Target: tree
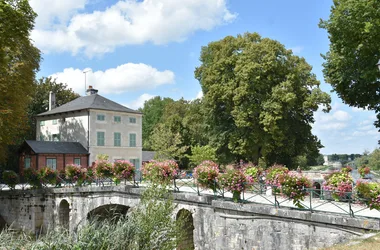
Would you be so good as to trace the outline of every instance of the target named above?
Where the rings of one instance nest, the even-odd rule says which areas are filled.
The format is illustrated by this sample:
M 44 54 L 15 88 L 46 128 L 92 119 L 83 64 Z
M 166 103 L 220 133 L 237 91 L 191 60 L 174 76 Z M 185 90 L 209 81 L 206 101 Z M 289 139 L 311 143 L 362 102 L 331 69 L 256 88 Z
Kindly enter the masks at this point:
M 368 160 L 368 166 L 372 169 L 376 170 L 380 170 L 380 149 L 376 149 L 369 155 Z
M 161 120 L 165 107 L 168 103 L 170 103 L 175 102 L 170 98 L 162 98 L 159 96 L 157 96 L 153 98 L 147 101 L 146 100 L 142 109 L 138 109 L 143 113 L 142 124 L 142 136 L 143 146 L 144 150 L 150 150 L 152 149 L 150 137 L 152 134 L 153 130 L 155 127 Z
M 206 160 L 216 161 L 216 150 L 209 145 L 205 145 L 207 146 L 197 146 L 191 147 L 191 155 L 187 155 L 187 156 L 189 159 L 192 167 L 194 167 L 198 165 L 202 162 Z
M 30 93 L 33 93 L 33 84 L 36 72 L 39 70 L 40 52 L 32 43 L 30 39 L 30 33 L 34 26 L 34 22 L 36 14 L 29 5 L 28 0 L 0 0 L 0 94 L 1 98 L 0 107 L 0 162 L 5 162 L 8 145 L 14 144 L 18 135 L 24 131 L 27 127 L 27 115 L 26 110 L 31 98 Z
M 49 105 L 49 95 L 50 91 L 56 94 L 56 105 L 57 107 L 69 102 L 81 96 L 76 93 L 64 83 L 57 83 L 56 80 L 49 77 L 43 77 L 35 82 L 35 90 L 32 96 L 32 100 L 28 107 L 29 126 L 29 130 L 27 136 L 26 134 L 26 139 L 30 139 L 35 140 L 36 136 L 36 122 L 35 115 L 48 111 Z
M 328 31 L 330 42 L 330 48 L 327 54 L 322 56 L 325 59 L 323 72 L 326 80 L 333 88 L 342 99 L 346 103 L 352 106 L 374 110 L 377 114 L 377 120 L 374 125 L 380 129 L 380 73 L 378 69 L 375 65 L 380 59 L 380 1 L 376 0 L 335 0 L 328 20 L 321 20 L 319 26 Z
M 204 95 L 203 100 L 210 135 L 210 144 L 216 148 L 219 161 L 227 163 L 233 161 L 243 160 L 257 163 L 259 158 L 263 158 L 268 165 L 275 162 L 290 165 L 296 156 L 312 153 L 317 153 L 321 145 L 318 139 L 311 132 L 311 125 L 314 121 L 313 114 L 321 104 L 327 112 L 330 108 L 330 96 L 319 89 L 319 83 L 304 59 L 292 54 L 292 50 L 286 50 L 284 46 L 278 42 L 267 38 L 262 38 L 256 33 L 247 33 L 236 37 L 229 36 L 217 42 L 213 42 L 202 48 L 200 59 L 202 64 L 195 70 L 195 76 L 200 82 Z

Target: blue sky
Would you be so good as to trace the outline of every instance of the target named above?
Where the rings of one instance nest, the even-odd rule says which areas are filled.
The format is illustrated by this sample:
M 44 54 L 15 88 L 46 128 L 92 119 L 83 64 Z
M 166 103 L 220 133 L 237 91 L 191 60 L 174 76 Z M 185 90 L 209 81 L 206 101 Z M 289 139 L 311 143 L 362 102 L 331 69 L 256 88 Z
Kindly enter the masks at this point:
M 38 76 L 52 76 L 65 83 L 83 96 L 85 87 L 83 70 L 92 69 L 87 74 L 87 82 L 99 90 L 99 94 L 132 108 L 141 107 L 145 100 L 158 95 L 175 99 L 184 98 L 190 100 L 201 96 L 200 84 L 194 78 L 194 69 L 200 64 L 199 59 L 201 47 L 229 35 L 235 35 L 247 32 L 257 32 L 264 37 L 278 40 L 313 66 L 313 70 L 321 84 L 321 89 L 330 93 L 331 87 L 324 83 L 322 68 L 323 61 L 320 55 L 328 50 L 329 42 L 326 32 L 318 28 L 319 20 L 328 18 L 332 0 L 291 0 L 287 1 L 265 0 L 123 0 L 118 1 L 100 0 L 29 0 L 37 15 L 36 26 L 31 35 L 36 45 L 43 53 L 43 59 Z M 313 133 L 319 137 L 325 147 L 320 151 L 325 154 L 340 153 L 361 153 L 365 150 L 373 151 L 376 147 L 380 134 L 373 125 L 375 118 L 375 112 L 353 108 L 343 104 L 334 92 L 332 96 L 332 111 L 328 114 L 316 112 L 316 122 L 313 126 Z

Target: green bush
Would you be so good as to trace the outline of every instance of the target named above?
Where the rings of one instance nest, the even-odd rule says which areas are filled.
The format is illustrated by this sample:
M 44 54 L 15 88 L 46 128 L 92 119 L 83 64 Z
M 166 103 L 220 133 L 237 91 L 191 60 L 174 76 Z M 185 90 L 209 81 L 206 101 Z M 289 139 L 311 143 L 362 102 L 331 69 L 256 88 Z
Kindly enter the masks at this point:
M 26 168 L 28 169 L 24 169 L 24 176 L 27 183 L 33 188 L 40 188 L 41 186 L 40 176 L 37 171 L 33 168 Z
M 10 189 L 15 189 L 15 187 L 19 182 L 19 176 L 14 171 L 10 170 L 7 170 L 3 172 L 2 177 L 4 183 L 9 186 Z

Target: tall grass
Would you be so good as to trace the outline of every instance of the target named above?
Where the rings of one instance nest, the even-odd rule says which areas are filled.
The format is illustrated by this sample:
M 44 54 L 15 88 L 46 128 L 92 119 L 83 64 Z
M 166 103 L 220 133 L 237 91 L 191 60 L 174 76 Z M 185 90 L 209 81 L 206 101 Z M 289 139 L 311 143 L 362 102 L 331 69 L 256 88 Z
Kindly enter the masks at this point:
M 49 230 L 46 234 L 38 238 L 33 237 L 22 232 L 14 232 L 6 229 L 0 233 L 0 249 L 8 250 L 12 249 L 65 250 L 77 250 L 81 249 L 90 250 L 120 250 L 124 249 L 137 250 L 148 250 L 155 249 L 170 250 L 175 249 L 178 243 L 182 241 L 185 234 L 181 228 L 184 228 L 184 218 L 177 219 L 173 213 L 176 207 L 173 201 L 173 197 L 167 188 L 155 185 L 153 185 L 145 190 L 142 196 L 140 204 L 124 217 L 117 214 L 110 218 L 103 220 L 96 218 L 89 221 L 74 233 L 70 233 L 62 229 Z

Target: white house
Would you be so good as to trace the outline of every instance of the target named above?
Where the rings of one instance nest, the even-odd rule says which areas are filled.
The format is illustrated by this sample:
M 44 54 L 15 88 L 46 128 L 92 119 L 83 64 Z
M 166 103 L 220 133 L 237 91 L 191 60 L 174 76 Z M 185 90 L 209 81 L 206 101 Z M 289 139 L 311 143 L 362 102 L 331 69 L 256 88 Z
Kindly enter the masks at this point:
M 87 149 L 89 154 L 89 165 L 96 160 L 97 154 L 105 154 L 109 156 L 111 160 L 123 159 L 129 160 L 138 167 L 140 166 L 142 157 L 142 113 L 128 108 L 99 95 L 97 90 L 89 86 L 86 96 L 81 97 L 54 109 L 55 98 L 53 94 L 50 97 L 49 111 L 37 115 L 37 141 L 79 142 Z

